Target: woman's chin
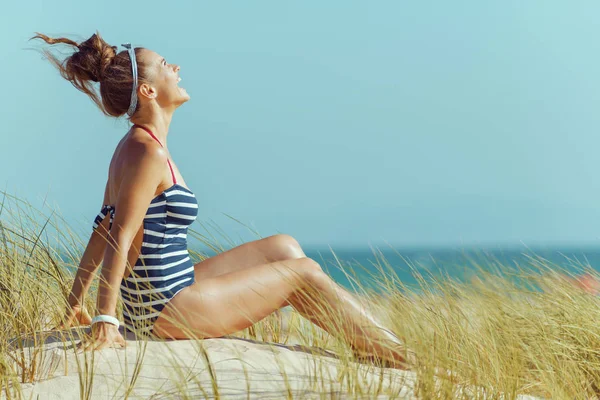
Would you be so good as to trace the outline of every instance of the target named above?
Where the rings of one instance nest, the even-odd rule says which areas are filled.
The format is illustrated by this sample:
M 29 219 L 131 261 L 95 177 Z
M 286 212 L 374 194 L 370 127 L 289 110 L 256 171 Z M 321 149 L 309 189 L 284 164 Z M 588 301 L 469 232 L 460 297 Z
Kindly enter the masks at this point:
M 183 96 L 186 100 L 186 101 L 190 99 L 190 95 L 187 93 L 186 89 L 182 88 L 180 88 L 181 90 L 181 92 Z
M 180 101 L 181 104 L 186 102 L 190 100 L 191 97 L 190 96 L 185 90 L 181 90 L 181 94 Z

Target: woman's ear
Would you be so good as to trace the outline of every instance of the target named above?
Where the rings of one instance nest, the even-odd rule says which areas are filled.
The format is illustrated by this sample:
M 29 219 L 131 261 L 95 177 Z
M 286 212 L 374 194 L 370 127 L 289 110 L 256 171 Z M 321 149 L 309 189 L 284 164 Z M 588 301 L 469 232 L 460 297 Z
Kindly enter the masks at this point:
M 144 83 L 140 85 L 139 90 L 140 94 L 147 98 L 152 99 L 156 97 L 157 93 L 153 86 Z

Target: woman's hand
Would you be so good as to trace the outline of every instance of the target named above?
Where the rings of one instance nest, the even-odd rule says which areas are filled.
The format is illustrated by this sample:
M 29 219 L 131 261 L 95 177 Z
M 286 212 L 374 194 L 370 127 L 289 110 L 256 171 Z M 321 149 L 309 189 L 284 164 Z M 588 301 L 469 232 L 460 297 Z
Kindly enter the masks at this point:
M 126 342 L 116 326 L 107 322 L 97 322 L 92 325 L 92 327 L 90 335 L 85 335 L 76 348 L 75 352 L 78 353 L 88 351 L 100 350 L 107 347 L 119 347 L 126 348 Z
M 68 306 L 67 307 L 61 323 L 50 330 L 63 330 L 68 329 L 74 326 L 87 325 L 91 324 L 92 319 L 86 309 L 79 305 L 77 305 L 72 307 Z

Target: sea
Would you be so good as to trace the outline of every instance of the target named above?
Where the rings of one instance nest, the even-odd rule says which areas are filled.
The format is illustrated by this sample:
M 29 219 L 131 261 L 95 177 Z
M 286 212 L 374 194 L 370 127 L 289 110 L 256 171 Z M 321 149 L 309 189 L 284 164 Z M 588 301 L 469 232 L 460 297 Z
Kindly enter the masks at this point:
M 401 249 L 385 247 L 371 248 L 304 248 L 303 250 L 307 256 L 318 262 L 326 273 L 339 284 L 351 291 L 356 291 L 360 287 L 376 292 L 382 292 L 381 282 L 387 282 L 402 290 L 420 291 L 426 283 L 448 279 L 467 284 L 485 272 L 515 279 L 528 273 L 537 274 L 550 271 L 558 271 L 563 274 L 575 276 L 589 270 L 600 271 L 600 247 L 563 248 L 555 247 L 529 248 L 438 248 L 434 247 L 406 248 Z M 204 248 L 189 248 L 205 257 L 215 256 L 217 252 Z M 77 266 L 71 261 L 68 269 L 74 273 Z
M 392 282 L 395 287 L 418 291 L 424 283 L 449 279 L 467 284 L 485 271 L 514 280 L 531 274 L 535 275 L 551 271 L 557 271 L 563 274 L 575 276 L 590 270 L 600 270 L 600 248 L 559 248 L 555 247 L 533 248 L 450 248 L 423 247 L 417 248 L 364 248 L 347 249 L 325 248 L 303 248 L 306 255 L 318 262 L 325 271 L 339 284 L 354 291 L 358 283 L 363 287 L 378 292 L 381 287 L 378 282 Z

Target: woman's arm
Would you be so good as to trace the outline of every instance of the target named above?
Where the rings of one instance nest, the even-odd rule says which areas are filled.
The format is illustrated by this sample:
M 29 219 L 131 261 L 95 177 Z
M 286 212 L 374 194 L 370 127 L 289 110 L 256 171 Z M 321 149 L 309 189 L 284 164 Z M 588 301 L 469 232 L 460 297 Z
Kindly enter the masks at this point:
M 68 297 L 68 304 L 71 308 L 83 306 L 83 299 L 90 287 L 97 269 L 100 265 L 104 256 L 109 228 L 110 216 L 107 216 L 97 228 L 93 230 L 88 243 L 79 264 L 71 291 Z M 108 204 L 108 181 L 104 193 L 103 205 Z
M 167 163 L 167 152 L 154 143 L 144 143 L 134 142 L 129 145 L 128 154 L 128 164 L 124 173 L 115 205 L 115 214 L 111 231 L 108 236 L 108 245 L 105 250 L 104 259 L 101 271 L 97 301 L 97 314 L 116 316 L 116 306 L 120 288 L 120 284 L 125 272 L 128 251 L 143 221 L 145 215 L 165 172 L 165 167 Z

